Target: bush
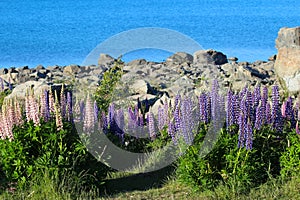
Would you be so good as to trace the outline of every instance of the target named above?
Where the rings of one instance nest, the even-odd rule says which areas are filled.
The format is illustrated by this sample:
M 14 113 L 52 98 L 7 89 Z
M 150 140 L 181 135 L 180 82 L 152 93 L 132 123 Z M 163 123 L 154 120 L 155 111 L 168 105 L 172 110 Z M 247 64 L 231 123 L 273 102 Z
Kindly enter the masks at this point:
M 52 121 L 46 122 L 41 122 L 41 126 L 35 126 L 33 122 L 31 121 L 19 127 L 14 127 L 13 131 L 14 135 L 14 139 L 10 142 L 8 139 L 0 140 L 0 166 L 3 172 L 2 177 L 3 175 L 7 182 L 17 182 L 20 188 L 27 185 L 36 172 L 37 173 L 44 171 L 49 173 L 51 177 L 62 179 L 67 174 L 72 174 L 74 179 L 80 177 L 80 174 L 85 173 L 86 175 L 83 179 L 79 180 L 84 185 L 99 183 L 106 174 L 107 167 L 106 167 L 89 154 L 86 149 L 80 141 L 80 139 L 75 130 L 70 122 L 64 122 L 64 130 L 57 131 L 56 123 Z
M 202 142 L 207 130 L 206 130 L 204 125 L 201 132 L 196 137 L 193 145 L 189 147 L 185 155 L 184 155 L 179 159 L 177 173 L 179 180 L 192 186 L 197 190 L 211 190 L 221 183 L 227 185 L 235 192 L 245 192 L 252 187 L 257 186 L 267 181 L 269 178 L 278 176 L 280 173 L 280 166 L 279 162 L 281 154 L 284 150 L 286 143 L 284 138 L 279 139 L 278 133 L 274 132 L 268 127 L 256 132 L 253 142 L 253 149 L 249 150 L 237 147 L 238 139 L 238 134 L 230 134 L 223 129 L 218 140 L 215 145 L 212 151 L 208 153 L 205 157 L 200 157 L 199 152 L 202 146 Z

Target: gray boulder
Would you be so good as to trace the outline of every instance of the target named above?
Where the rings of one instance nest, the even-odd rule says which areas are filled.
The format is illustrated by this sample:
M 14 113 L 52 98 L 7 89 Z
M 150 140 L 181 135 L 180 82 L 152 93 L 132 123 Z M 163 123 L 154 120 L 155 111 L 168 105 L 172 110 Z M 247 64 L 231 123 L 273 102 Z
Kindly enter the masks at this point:
M 220 52 L 215 51 L 215 50 L 210 49 L 208 50 L 200 50 L 194 53 L 194 58 L 193 60 L 194 64 L 209 64 L 220 65 L 224 64 L 228 62 L 227 57 L 227 56 Z

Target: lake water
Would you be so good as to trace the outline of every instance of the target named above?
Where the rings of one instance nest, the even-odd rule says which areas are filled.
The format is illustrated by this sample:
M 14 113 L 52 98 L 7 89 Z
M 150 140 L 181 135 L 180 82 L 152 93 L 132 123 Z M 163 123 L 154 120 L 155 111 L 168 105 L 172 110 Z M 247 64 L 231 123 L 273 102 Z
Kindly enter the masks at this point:
M 300 25 L 300 0 L 254 0 L 250 1 L 238 0 L 140 0 L 120 0 L 116 1 L 102 0 L 79 0 L 75 1 L 67 0 L 25 0 L 21 1 L 11 0 L 0 0 L 0 67 L 22 66 L 26 65 L 32 67 L 41 64 L 45 66 L 56 65 L 81 64 L 87 55 L 91 51 L 99 44 L 115 34 L 132 29 L 144 27 L 155 27 L 166 28 L 178 31 L 194 39 L 205 49 L 214 49 L 224 52 L 228 57 L 235 56 L 241 61 L 267 60 L 269 56 L 276 53 L 275 42 L 280 27 L 294 27 Z M 149 55 L 149 58 L 159 62 L 162 58 Z M 144 51 L 141 55 L 135 52 L 134 56 L 141 56 L 148 58 Z

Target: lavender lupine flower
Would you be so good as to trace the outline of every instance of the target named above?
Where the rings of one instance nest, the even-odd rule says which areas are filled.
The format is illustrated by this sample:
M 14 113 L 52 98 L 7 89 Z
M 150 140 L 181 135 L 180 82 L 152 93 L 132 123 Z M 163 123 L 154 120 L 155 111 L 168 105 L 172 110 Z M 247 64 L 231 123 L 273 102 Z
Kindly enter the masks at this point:
M 60 111 L 61 107 L 59 106 L 59 102 L 56 90 L 55 92 L 55 105 L 54 103 L 55 115 L 56 123 L 57 131 L 63 130 L 63 123 L 61 113 L 61 109 Z
M 91 134 L 94 130 L 94 125 L 95 121 L 94 116 L 93 104 L 91 100 L 89 95 L 88 94 L 86 101 L 86 105 L 84 121 L 83 130 L 84 131 L 88 134 Z
M 181 100 L 181 95 L 178 93 L 175 97 L 174 103 L 174 107 L 173 114 L 174 114 L 176 107 L 180 104 Z
M 175 146 L 176 145 L 178 144 L 177 141 L 175 129 L 175 127 L 174 123 L 173 123 L 170 121 L 169 120 L 168 127 L 168 135 L 171 136 L 172 140 Z
M 178 104 L 175 106 L 174 115 L 173 113 L 174 117 L 175 126 L 175 130 L 177 133 L 180 129 L 181 120 L 180 117 L 180 104 Z
M 114 120 L 115 116 L 115 108 L 114 104 L 110 104 L 108 110 L 108 123 L 111 129 L 114 124 L 115 118 Z
M 108 130 L 108 123 L 106 115 L 104 111 L 102 111 L 101 116 L 101 124 L 100 122 L 101 126 L 101 127 L 104 133 L 106 134 Z
M 83 98 L 79 103 L 80 115 L 80 121 L 84 121 L 83 120 L 85 116 L 85 106 Z
M 194 123 L 193 110 L 192 112 L 193 105 L 191 99 L 185 97 L 181 105 L 180 111 L 181 113 L 181 118 L 180 129 L 182 136 L 183 136 L 186 143 L 187 144 L 191 145 L 194 138 L 193 131 L 195 123 L 194 125 Z
M 199 97 L 199 107 L 200 121 L 205 122 L 203 123 L 208 123 L 208 98 L 206 94 L 204 93 L 202 93 Z
M 299 121 L 297 121 L 295 131 L 296 129 L 296 133 L 300 135 L 299 125 Z
M 253 122 L 254 124 L 255 118 L 253 110 L 253 102 L 252 95 L 250 91 L 247 91 L 246 94 L 246 100 L 245 104 L 246 102 L 247 114 L 247 118 L 248 116 L 252 123 Z
M 94 102 L 94 117 L 96 123 L 98 120 L 99 110 L 96 100 Z
M 118 133 L 121 138 L 122 142 L 124 141 L 124 135 L 125 121 L 123 109 L 120 109 L 116 111 L 116 124 L 118 128 L 119 132 L 120 133 Z
M 147 116 L 148 125 L 149 135 L 152 140 L 155 139 L 156 135 L 155 124 L 153 115 L 150 111 Z
M 233 95 L 232 98 L 232 102 L 234 111 L 233 116 L 234 114 L 234 124 L 238 124 L 240 109 L 240 105 L 239 96 L 237 95 Z
M 233 119 L 235 118 L 234 114 L 235 110 L 234 112 L 233 94 L 231 90 L 229 88 L 227 95 L 227 106 L 226 119 L 226 123 L 227 129 L 232 125 L 233 125 L 235 120 Z
M 134 113 L 131 107 L 129 107 L 128 110 L 128 131 L 130 132 L 134 132 L 136 127 L 136 118 Z
M 280 97 L 279 94 L 279 87 L 276 85 L 275 84 L 272 88 L 272 109 L 271 114 L 272 124 L 273 128 L 277 130 L 277 131 L 281 131 L 283 127 L 282 122 L 280 109 L 279 104 Z
M 246 125 L 245 133 L 246 137 L 246 143 L 245 141 L 246 145 L 246 149 L 248 150 L 251 150 L 252 149 L 253 137 L 253 132 L 252 128 L 251 123 L 248 122 Z
M 240 111 L 238 126 L 239 124 L 239 135 L 238 146 L 239 148 L 244 147 L 246 130 L 247 119 L 247 115 L 246 112 L 247 114 L 246 101 L 244 97 L 243 100 L 241 102 L 241 113 Z
M 73 107 L 72 100 L 72 96 L 71 92 L 68 91 L 67 94 L 66 110 L 66 117 L 68 121 L 73 122 Z
M 255 122 L 254 126 L 256 130 L 260 130 L 263 124 L 264 119 L 262 117 L 263 107 L 262 109 L 261 103 L 256 109 L 256 115 Z
M 263 93 L 261 99 L 262 115 L 262 119 L 264 119 L 264 121 L 268 121 L 266 117 L 266 107 L 268 100 L 268 88 L 265 86 L 263 89 Z

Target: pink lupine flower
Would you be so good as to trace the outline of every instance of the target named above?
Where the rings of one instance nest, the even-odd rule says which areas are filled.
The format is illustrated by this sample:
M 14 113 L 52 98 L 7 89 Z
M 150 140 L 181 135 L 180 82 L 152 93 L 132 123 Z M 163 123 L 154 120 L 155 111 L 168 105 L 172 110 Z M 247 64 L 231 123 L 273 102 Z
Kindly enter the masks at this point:
M 65 118 L 66 116 L 66 99 L 65 95 L 64 84 L 62 84 L 62 86 L 60 96 L 60 100 L 61 114 L 62 118 Z
M 61 113 L 59 104 L 56 90 L 55 92 L 55 105 L 54 103 L 55 115 L 56 123 L 57 131 L 63 130 L 63 125 Z
M 27 100 L 27 104 L 26 106 L 27 108 L 26 113 L 27 121 L 33 120 L 32 121 L 34 122 L 35 126 L 39 126 L 40 124 L 40 118 L 39 114 L 38 103 L 37 104 L 35 97 L 34 99 L 33 91 L 31 91 L 26 100 Z
M 19 101 L 17 101 L 16 97 L 14 101 L 15 117 L 16 125 L 19 126 L 23 124 L 24 123 L 23 121 L 21 109 Z
M 94 112 L 94 106 L 92 101 L 91 100 L 89 95 L 88 94 L 86 102 L 86 106 L 84 118 L 84 125 L 83 129 L 86 133 L 90 134 L 94 129 L 94 123 L 95 119 Z
M 5 110 L 3 106 L 2 108 L 2 124 L 0 124 L 4 127 L 2 128 L 4 133 L 3 136 L 4 139 L 9 138 L 11 140 L 13 139 L 12 124 L 11 124 L 9 119 L 6 117 L 5 117 L 7 114 L 6 108 Z
M 49 107 L 50 113 L 55 113 L 55 102 L 53 94 L 51 89 L 50 87 L 49 94 Z
M 282 106 L 281 107 L 281 111 L 282 117 L 284 117 L 285 119 L 286 115 L 286 110 L 287 102 L 283 102 Z

